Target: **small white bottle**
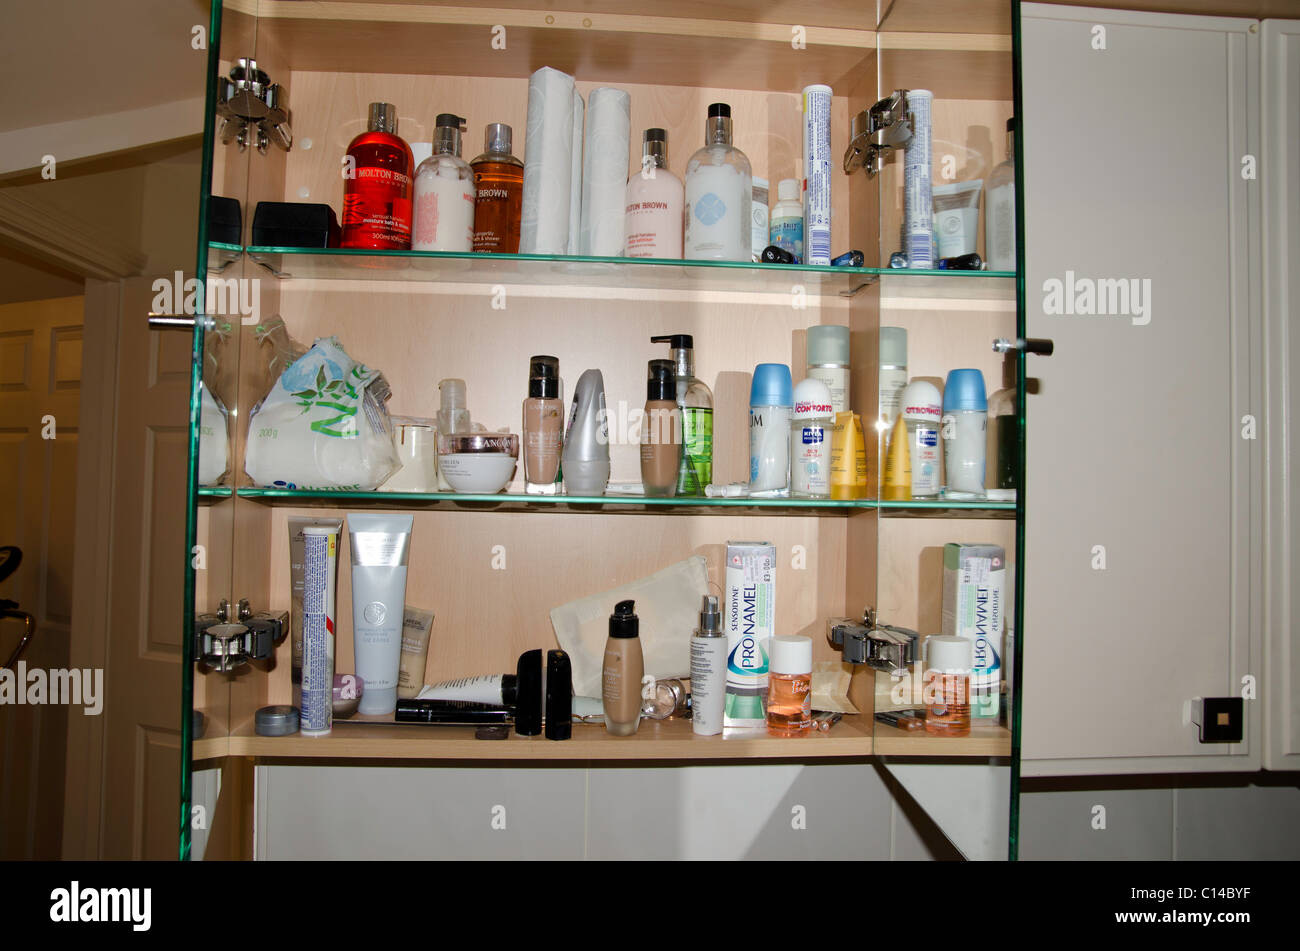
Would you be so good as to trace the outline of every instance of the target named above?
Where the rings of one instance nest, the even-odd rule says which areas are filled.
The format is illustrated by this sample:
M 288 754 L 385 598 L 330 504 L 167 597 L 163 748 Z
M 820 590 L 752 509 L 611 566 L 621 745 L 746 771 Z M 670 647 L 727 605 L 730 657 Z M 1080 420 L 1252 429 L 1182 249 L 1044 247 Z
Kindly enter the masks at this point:
M 834 416 L 829 388 L 822 381 L 807 377 L 794 388 L 794 403 L 790 429 L 791 496 L 801 498 L 829 498 L 830 438 Z
M 806 376 L 819 380 L 828 386 L 835 414 L 850 412 L 850 331 L 846 325 L 817 325 L 808 328 L 806 345 L 807 365 Z
M 420 251 L 472 251 L 475 205 L 475 191 L 472 168 L 461 157 L 461 133 L 465 127 L 464 120 L 452 114 L 439 114 L 436 120 L 433 154 L 418 167 L 414 188 L 412 249 Z
M 692 728 L 696 735 L 717 735 L 722 733 L 726 691 L 727 638 L 722 626 L 718 596 L 704 595 L 699 618 L 699 626 L 691 638 L 690 669 L 692 700 Z
M 932 499 L 938 497 L 941 489 L 941 462 L 939 441 L 942 413 L 942 400 L 937 386 L 923 380 L 914 380 L 902 390 L 899 409 L 906 426 L 911 473 L 911 498 L 916 499 Z
M 950 371 L 946 379 L 943 400 L 942 436 L 944 440 L 946 480 L 945 497 L 956 499 L 985 499 L 985 482 L 987 402 L 984 380 L 980 370 L 967 368 Z
M 684 238 L 683 257 L 687 259 L 722 260 L 748 262 L 752 260 L 752 172 L 748 158 L 732 145 L 731 107 L 723 102 L 709 105 L 704 147 L 696 151 L 687 164 L 685 180 Z
M 803 231 L 804 225 L 802 204 L 800 200 L 800 182 L 794 179 L 786 179 L 778 182 L 778 202 L 771 208 L 770 223 L 770 244 L 781 248 L 794 256 L 794 263 L 802 265 L 804 248 Z

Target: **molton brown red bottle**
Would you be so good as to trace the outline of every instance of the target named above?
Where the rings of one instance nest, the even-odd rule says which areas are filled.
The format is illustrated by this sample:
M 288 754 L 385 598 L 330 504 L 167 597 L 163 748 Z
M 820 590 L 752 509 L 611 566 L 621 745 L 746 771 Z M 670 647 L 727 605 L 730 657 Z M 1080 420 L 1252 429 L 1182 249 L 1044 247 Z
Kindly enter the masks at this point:
M 344 167 L 344 191 L 341 247 L 374 250 L 409 250 L 411 245 L 413 155 L 407 143 L 396 134 L 397 120 L 395 107 L 387 102 L 370 103 L 367 131 L 353 139 L 347 150 L 347 162 Z

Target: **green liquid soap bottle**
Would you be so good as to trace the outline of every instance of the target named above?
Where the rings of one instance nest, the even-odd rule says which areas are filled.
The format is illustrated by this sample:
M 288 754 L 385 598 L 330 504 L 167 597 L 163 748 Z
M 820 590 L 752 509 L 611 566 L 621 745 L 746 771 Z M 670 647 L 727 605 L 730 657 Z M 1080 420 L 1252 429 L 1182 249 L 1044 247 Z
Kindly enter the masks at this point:
M 671 357 L 676 367 L 677 401 L 681 411 L 684 444 L 676 494 L 680 496 L 701 496 L 712 480 L 713 442 L 713 398 L 710 388 L 694 375 L 693 337 L 684 333 L 651 337 L 653 343 L 669 343 L 671 350 Z

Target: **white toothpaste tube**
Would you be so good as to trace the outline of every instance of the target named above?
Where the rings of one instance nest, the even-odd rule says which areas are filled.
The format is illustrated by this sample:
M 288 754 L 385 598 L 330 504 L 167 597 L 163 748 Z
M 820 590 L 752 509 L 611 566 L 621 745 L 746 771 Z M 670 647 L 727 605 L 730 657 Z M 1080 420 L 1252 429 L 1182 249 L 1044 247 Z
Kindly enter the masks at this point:
M 909 269 L 930 269 L 935 267 L 934 253 L 931 154 L 932 111 L 933 95 L 931 91 L 914 89 L 907 92 L 907 103 L 914 125 L 911 139 L 905 150 L 904 167 L 904 213 L 903 234 Z
M 775 546 L 766 542 L 727 542 L 723 619 L 727 640 L 726 692 L 723 726 L 735 728 L 755 728 L 765 725 L 769 640 L 775 633 Z
M 802 90 L 803 144 L 803 156 L 805 180 L 804 199 L 804 234 L 805 264 L 829 266 L 831 262 L 831 195 L 832 161 L 830 142 L 832 88 L 826 85 L 809 85 Z
M 332 691 L 334 671 L 334 643 L 336 630 L 335 595 L 339 537 L 342 523 L 331 525 L 309 525 L 302 528 L 303 543 L 302 636 L 302 671 L 300 713 L 300 732 L 308 737 L 330 734 L 332 727 Z

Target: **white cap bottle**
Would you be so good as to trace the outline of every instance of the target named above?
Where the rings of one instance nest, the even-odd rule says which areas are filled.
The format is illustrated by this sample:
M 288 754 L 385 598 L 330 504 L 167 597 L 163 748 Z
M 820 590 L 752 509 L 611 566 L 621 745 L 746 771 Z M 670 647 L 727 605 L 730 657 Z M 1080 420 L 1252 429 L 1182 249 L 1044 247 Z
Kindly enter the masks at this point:
M 915 380 L 902 389 L 899 410 L 906 426 L 912 479 L 911 494 L 913 499 L 938 498 L 942 485 L 940 463 L 940 433 L 942 414 L 941 396 L 937 387 L 923 380 Z
M 809 377 L 800 382 L 794 389 L 790 433 L 791 495 L 802 498 L 829 498 L 830 438 L 834 414 L 830 388 L 820 380 Z

